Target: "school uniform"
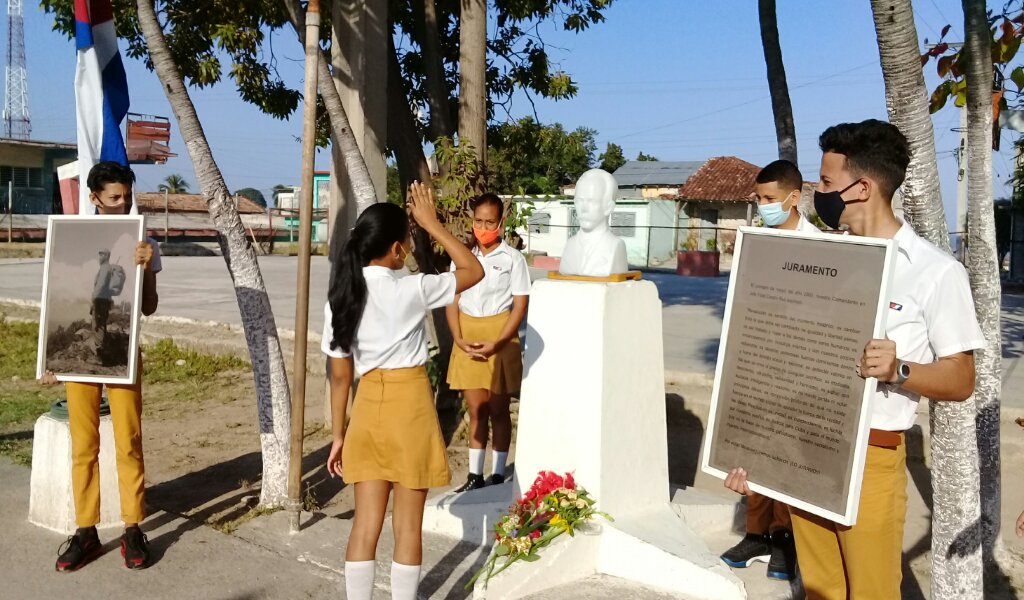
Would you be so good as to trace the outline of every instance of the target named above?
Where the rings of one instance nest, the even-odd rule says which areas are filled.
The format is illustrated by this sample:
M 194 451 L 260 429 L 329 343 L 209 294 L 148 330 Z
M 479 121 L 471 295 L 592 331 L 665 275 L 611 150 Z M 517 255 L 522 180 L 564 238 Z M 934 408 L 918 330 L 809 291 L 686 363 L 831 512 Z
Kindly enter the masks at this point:
M 527 264 L 523 254 L 503 241 L 486 256 L 478 246 L 472 250 L 484 269 L 484 278 L 473 287 L 461 293 L 459 303 L 459 321 L 463 340 L 475 342 L 496 341 L 510 318 L 514 296 L 529 296 L 531 282 Z M 485 389 L 494 394 L 506 395 L 519 392 L 522 376 L 522 356 L 520 339 L 517 334 L 485 361 L 475 360 L 460 347 L 453 347 L 447 378 L 450 388 L 458 390 Z
M 330 348 L 333 338 L 332 313 L 329 301 L 324 308 L 324 328 L 321 347 L 326 356 L 338 358 L 352 357 L 355 370 L 360 379 L 342 453 L 342 475 L 347 483 L 377 480 L 395 482 L 411 489 L 422 489 L 447 485 L 450 481 L 446 450 L 425 365 L 428 361 L 427 334 L 425 321 L 427 310 L 446 306 L 455 300 L 456 284 L 454 273 L 435 275 L 418 274 L 406 276 L 383 266 L 367 266 L 362 268 L 367 288 L 367 301 L 350 352 Z
M 77 524 L 81 528 L 95 526 L 100 521 L 99 436 L 99 409 L 104 383 L 65 382 L 71 438 L 72 470 L 72 482 Z M 140 523 L 145 517 L 144 484 L 144 464 L 141 421 L 142 409 L 142 362 L 139 358 L 136 382 L 125 385 L 106 384 L 113 427 L 122 521 L 126 523 Z M 162 270 L 162 265 L 159 244 L 151 238 L 146 238 L 154 250 L 149 269 L 155 274 Z
M 812 223 L 801 213 L 799 216 L 799 220 L 795 231 L 802 233 L 821 233 L 821 229 L 820 229 Z
M 848 598 L 900 598 L 901 558 L 907 499 L 906 454 L 904 432 L 915 423 L 920 396 L 894 384 L 878 383 L 870 416 L 871 430 L 856 526 L 844 527 L 801 510 L 792 509 L 792 521 L 804 584 L 809 599 L 844 600 Z M 939 358 L 984 347 L 984 337 L 978 325 L 966 271 L 954 258 L 919 236 L 904 223 L 893 238 L 899 243 L 887 317 L 886 336 L 895 342 L 898 359 L 928 365 Z

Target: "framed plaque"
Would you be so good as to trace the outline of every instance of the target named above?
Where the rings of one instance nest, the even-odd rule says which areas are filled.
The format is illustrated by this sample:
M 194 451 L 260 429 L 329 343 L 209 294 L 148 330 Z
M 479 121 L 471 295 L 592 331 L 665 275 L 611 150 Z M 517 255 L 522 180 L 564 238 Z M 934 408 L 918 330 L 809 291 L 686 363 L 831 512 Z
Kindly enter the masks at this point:
M 856 522 L 870 423 L 870 407 L 878 382 L 857 376 L 855 367 L 869 339 L 884 338 L 889 286 L 897 248 L 895 240 L 741 227 L 737 234 L 701 470 L 724 479 L 731 468 L 745 468 L 751 490 L 847 526 Z
M 48 223 L 37 358 L 37 378 L 47 371 L 52 371 L 58 380 L 120 384 L 129 384 L 135 382 L 138 364 L 138 337 L 143 268 L 135 263 L 136 246 L 145 236 L 143 216 L 97 216 L 51 216 Z

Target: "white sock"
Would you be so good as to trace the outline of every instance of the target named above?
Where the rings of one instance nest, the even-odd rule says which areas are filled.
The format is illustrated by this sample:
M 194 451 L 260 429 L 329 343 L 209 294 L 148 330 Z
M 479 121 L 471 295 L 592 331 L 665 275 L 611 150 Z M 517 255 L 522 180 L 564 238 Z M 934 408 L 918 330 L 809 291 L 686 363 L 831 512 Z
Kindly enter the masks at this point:
M 469 448 L 469 471 L 470 473 L 482 476 L 483 472 L 485 456 L 485 450 L 481 449 Z
M 344 573 L 346 595 L 349 600 L 371 600 L 373 594 L 376 562 L 372 560 L 368 561 L 346 561 Z
M 493 474 L 504 476 L 508 456 L 508 452 L 492 451 L 492 470 Z
M 421 565 L 406 565 L 395 562 L 392 562 L 391 575 L 391 580 L 392 600 L 415 600 L 417 596 Z

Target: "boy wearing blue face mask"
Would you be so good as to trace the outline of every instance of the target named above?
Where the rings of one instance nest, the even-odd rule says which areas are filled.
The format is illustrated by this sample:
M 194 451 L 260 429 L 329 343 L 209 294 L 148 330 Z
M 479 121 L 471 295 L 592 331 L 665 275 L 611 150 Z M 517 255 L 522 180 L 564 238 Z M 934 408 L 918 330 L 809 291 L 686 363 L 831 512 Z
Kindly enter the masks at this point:
M 760 171 L 756 179 L 754 197 L 757 202 L 757 209 L 765 226 L 801 232 L 821 232 L 818 228 L 808 221 L 797 209 L 800 198 L 803 181 L 802 175 L 796 165 L 786 160 L 778 160 L 769 164 Z
M 758 561 L 768 563 L 767 577 L 792 581 L 796 576 L 796 554 L 788 505 L 751 491 L 747 497 L 746 536 L 734 546 L 721 555 L 721 559 L 732 568 L 748 567 Z M 777 160 L 764 167 L 756 177 L 754 196 L 760 216 L 766 226 L 780 229 L 818 232 L 821 231 L 801 215 L 797 208 L 803 183 L 802 175 L 796 165 L 786 160 Z

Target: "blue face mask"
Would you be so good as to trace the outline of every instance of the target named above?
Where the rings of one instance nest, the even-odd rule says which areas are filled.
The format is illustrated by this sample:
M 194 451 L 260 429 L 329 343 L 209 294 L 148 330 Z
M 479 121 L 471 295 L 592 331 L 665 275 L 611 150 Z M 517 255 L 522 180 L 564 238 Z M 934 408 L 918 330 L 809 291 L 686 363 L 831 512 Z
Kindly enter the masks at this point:
M 790 217 L 790 211 L 784 208 L 784 202 L 776 202 L 765 204 L 758 204 L 756 209 L 767 227 L 776 227 L 784 223 Z

